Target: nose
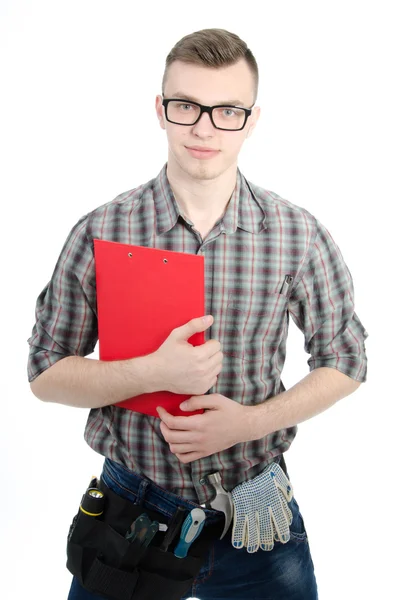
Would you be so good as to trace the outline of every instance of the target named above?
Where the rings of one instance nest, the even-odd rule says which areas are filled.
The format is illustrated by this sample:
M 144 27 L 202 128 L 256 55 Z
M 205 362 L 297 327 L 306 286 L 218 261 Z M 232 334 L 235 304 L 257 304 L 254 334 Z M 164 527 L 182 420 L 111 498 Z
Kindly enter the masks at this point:
M 193 133 L 202 137 L 212 135 L 214 134 L 215 129 L 211 121 L 209 113 L 203 113 L 200 118 L 198 122 L 193 126 Z

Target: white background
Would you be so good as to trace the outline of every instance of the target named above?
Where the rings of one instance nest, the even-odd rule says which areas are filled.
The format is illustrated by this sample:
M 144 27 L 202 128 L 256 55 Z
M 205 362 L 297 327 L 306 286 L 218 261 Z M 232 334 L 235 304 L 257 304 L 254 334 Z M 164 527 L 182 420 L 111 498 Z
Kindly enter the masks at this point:
M 222 27 L 238 34 L 252 50 L 259 63 L 261 120 L 240 155 L 240 169 L 250 180 L 311 211 L 332 232 L 354 277 L 357 313 L 370 335 L 366 343 L 369 360 L 368 381 L 355 393 L 321 415 L 301 425 L 286 460 L 309 535 L 321 600 L 394 598 L 396 493 L 394 436 L 396 391 L 394 384 L 396 223 L 396 24 L 393 1 L 273 2 L 176 2 L 90 1 L 0 0 L 0 103 L 2 332 L 1 539 L 1 598 L 14 600 L 30 597 L 46 600 L 66 600 L 71 578 L 65 566 L 67 530 L 92 473 L 99 475 L 103 461 L 82 440 L 88 410 L 42 403 L 31 394 L 26 375 L 27 343 L 33 325 L 36 298 L 49 279 L 66 236 L 81 215 L 157 175 L 167 158 L 166 138 L 155 117 L 154 100 L 160 88 L 166 54 L 182 36 L 205 27 Z M 283 382 L 288 388 L 308 373 L 301 334 L 292 323 Z

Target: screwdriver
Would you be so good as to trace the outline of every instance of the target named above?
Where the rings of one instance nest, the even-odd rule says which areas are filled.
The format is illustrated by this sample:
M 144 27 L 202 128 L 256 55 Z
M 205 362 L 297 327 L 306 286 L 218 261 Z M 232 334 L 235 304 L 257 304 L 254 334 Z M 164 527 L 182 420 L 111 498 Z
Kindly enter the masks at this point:
M 174 551 L 174 555 L 179 558 L 183 558 L 187 556 L 188 551 L 191 545 L 202 531 L 206 516 L 204 511 L 200 508 L 195 508 L 190 511 L 183 524 L 179 541 Z
M 176 511 L 172 517 L 169 523 L 167 532 L 160 546 L 160 550 L 167 551 L 169 546 L 172 542 L 181 528 L 187 509 L 181 506 L 178 506 Z

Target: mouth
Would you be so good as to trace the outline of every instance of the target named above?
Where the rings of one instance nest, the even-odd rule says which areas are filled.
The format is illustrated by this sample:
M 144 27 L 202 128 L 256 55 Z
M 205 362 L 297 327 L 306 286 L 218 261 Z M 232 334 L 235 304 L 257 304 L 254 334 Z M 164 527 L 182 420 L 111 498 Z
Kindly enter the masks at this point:
M 195 158 L 204 159 L 208 159 L 213 157 L 217 155 L 221 151 L 208 148 L 196 146 L 189 147 L 185 146 L 185 147 L 189 153 L 189 154 Z

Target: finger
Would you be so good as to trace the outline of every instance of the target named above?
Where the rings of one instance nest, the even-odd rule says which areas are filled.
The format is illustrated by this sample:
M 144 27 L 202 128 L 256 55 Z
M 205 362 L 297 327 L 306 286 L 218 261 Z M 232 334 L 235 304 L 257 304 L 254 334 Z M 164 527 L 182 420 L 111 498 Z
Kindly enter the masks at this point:
M 187 431 L 173 430 L 169 429 L 164 423 L 161 423 L 160 428 L 166 440 L 169 444 L 184 444 L 195 443 L 196 440 L 192 437 L 192 433 Z
M 246 515 L 242 516 L 241 512 L 237 511 L 235 503 L 233 501 L 233 519 L 232 540 L 232 544 L 234 548 L 242 549 L 244 546 L 243 542 L 244 538 L 245 529 L 245 525 Z
M 276 482 L 276 485 L 280 491 L 281 491 L 287 502 L 290 502 L 293 496 L 293 490 L 291 485 L 287 478 L 286 477 L 284 482 L 283 480 L 283 483 Z
M 223 363 L 223 352 L 220 352 L 220 351 L 213 355 L 209 360 L 208 363 L 209 368 L 214 370 L 218 369 L 217 374 L 221 371 Z
M 174 416 L 169 413 L 161 407 L 157 407 L 156 409 L 162 421 L 166 424 L 169 429 L 185 431 L 190 431 L 197 428 L 197 423 L 196 419 L 202 415 L 194 415 L 186 417 L 182 416 Z
M 292 522 L 293 516 L 285 498 L 282 494 L 279 494 L 279 497 L 278 497 L 280 505 L 281 513 L 278 510 L 278 515 L 279 516 L 275 517 L 278 523 L 284 523 L 284 527 L 288 525 L 287 538 L 288 539 L 284 540 L 280 539 L 280 535 L 276 529 L 275 534 L 275 540 L 284 543 L 289 540 L 290 536 L 290 532 L 289 527 Z M 283 516 L 280 516 L 282 512 Z M 280 526 L 279 528 L 280 532 L 281 530 Z
M 178 454 L 187 454 L 195 452 L 199 451 L 198 450 L 193 443 L 188 443 L 177 443 L 175 444 L 171 444 L 169 445 L 170 449 L 171 452 L 177 455 Z
M 281 509 L 284 515 L 284 521 L 282 517 L 281 518 L 282 522 L 287 524 L 288 526 L 288 530 L 287 537 L 288 539 L 284 540 L 281 540 L 277 530 L 275 531 L 274 538 L 277 542 L 282 542 L 282 543 L 289 540 L 289 525 L 290 526 L 292 522 L 292 513 L 284 497 L 280 494 L 279 498 L 281 506 Z M 280 524 L 280 519 L 278 516 L 278 521 Z
M 293 516 L 290 508 L 286 500 L 283 496 L 280 496 L 281 508 L 284 514 L 285 518 L 289 526 L 292 522 Z
M 179 454 L 179 453 L 175 455 L 178 459 L 181 462 L 185 464 L 199 459 L 203 457 L 203 455 L 197 452 L 192 452 L 194 453 Z
M 248 553 L 253 553 L 257 551 L 259 547 L 259 522 L 258 513 L 259 512 L 255 511 L 254 515 L 249 515 L 248 524 L 248 536 L 247 549 Z
M 220 373 L 222 369 L 222 363 L 218 363 L 214 368 L 209 374 L 209 377 L 212 378 L 217 378 Z
M 269 511 L 267 507 L 260 512 L 260 546 L 263 551 L 271 551 L 274 546 L 274 532 Z
M 284 544 L 289 541 L 290 537 L 290 533 L 288 521 L 286 519 L 284 513 L 281 508 L 281 505 L 277 506 L 277 505 L 269 509 L 271 513 L 272 522 L 275 529 L 277 533 L 276 539 Z
M 183 410 L 195 411 L 201 409 L 212 409 L 219 408 L 220 404 L 219 398 L 217 394 L 206 394 L 208 395 L 194 396 L 180 404 L 180 408 Z M 191 418 L 202 417 L 202 415 L 194 415 L 191 417 L 176 417 L 184 419 Z
M 203 344 L 195 347 L 197 354 L 199 358 L 207 359 L 216 358 L 216 360 L 222 360 L 223 357 L 221 351 L 221 344 L 218 340 L 212 339 L 207 341 Z
M 170 429 L 164 422 L 160 422 L 160 429 L 166 442 L 170 444 L 182 444 L 191 443 L 195 441 L 192 437 L 192 432 L 188 431 L 174 430 Z
M 242 540 L 243 545 L 245 548 L 248 544 L 249 539 L 248 535 L 249 519 L 248 515 L 245 515 L 245 518 L 243 523 Z
M 179 340 L 186 340 L 186 341 L 196 333 L 205 331 L 213 322 L 213 317 L 210 315 L 206 315 L 208 316 L 191 319 L 190 321 L 183 325 L 174 329 L 172 332 L 173 337 Z
M 293 493 L 292 485 L 289 480 L 280 466 L 276 464 L 272 467 L 275 474 L 274 481 L 279 490 L 281 491 L 288 502 L 292 499 Z

